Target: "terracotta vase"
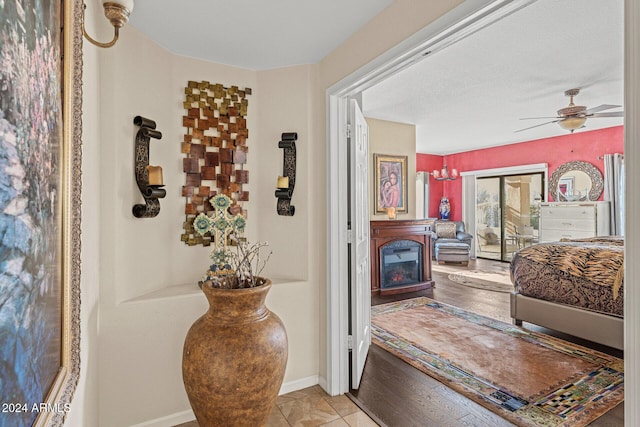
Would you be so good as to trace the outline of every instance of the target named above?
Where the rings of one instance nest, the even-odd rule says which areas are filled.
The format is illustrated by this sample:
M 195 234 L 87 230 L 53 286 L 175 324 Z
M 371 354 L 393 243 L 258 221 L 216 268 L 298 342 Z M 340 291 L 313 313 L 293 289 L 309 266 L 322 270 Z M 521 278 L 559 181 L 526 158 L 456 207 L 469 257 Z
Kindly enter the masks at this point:
M 206 283 L 201 286 L 209 302 L 209 310 L 192 325 L 186 336 L 183 352 L 183 380 L 190 403 L 200 426 L 266 426 L 277 397 L 283 380 L 288 354 L 288 343 L 285 329 L 281 320 L 265 306 L 265 298 L 272 284 L 268 279 L 265 284 L 253 288 L 237 289 L 213 289 Z

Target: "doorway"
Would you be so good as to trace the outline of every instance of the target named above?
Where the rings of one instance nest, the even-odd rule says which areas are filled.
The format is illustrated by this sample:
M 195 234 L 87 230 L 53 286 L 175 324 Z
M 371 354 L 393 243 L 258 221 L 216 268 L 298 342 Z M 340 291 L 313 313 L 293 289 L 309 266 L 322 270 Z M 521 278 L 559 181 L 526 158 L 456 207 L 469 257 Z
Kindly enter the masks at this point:
M 350 326 L 349 314 L 351 304 L 359 304 L 349 299 L 349 281 L 350 275 L 348 251 L 348 242 L 353 238 L 349 230 L 349 191 L 347 134 L 348 99 L 356 97 L 362 92 L 423 58 L 425 52 L 432 54 L 524 6 L 534 0 L 503 1 L 499 0 L 479 0 L 472 2 L 464 2 L 438 19 L 435 23 L 417 32 L 345 78 L 327 89 L 326 94 L 328 128 L 327 133 L 328 142 L 327 161 L 328 166 L 327 191 L 329 195 L 327 209 L 327 308 L 326 391 L 332 395 L 347 393 L 350 388 L 349 364 L 350 366 L 349 345 L 353 337 L 349 336 Z M 364 197 L 364 202 L 369 202 L 368 192 Z
M 347 322 L 348 302 L 345 285 L 348 275 L 346 264 L 345 249 L 348 238 L 345 209 L 346 203 L 346 134 L 345 127 L 346 98 L 362 91 L 379 81 L 403 68 L 415 55 L 436 44 L 434 36 L 441 35 L 440 30 L 431 25 L 427 31 L 420 31 L 327 89 L 327 165 L 328 199 L 327 210 L 327 260 L 326 333 L 327 342 L 324 387 L 332 395 L 348 392 Z M 634 6 L 633 2 L 626 0 L 625 23 L 626 41 L 631 45 L 625 52 L 628 60 L 625 65 L 627 84 L 625 110 L 630 117 L 636 117 L 638 101 L 638 43 L 640 8 Z M 631 308 L 637 306 L 640 294 L 631 291 L 626 295 L 625 302 L 629 319 L 625 319 L 627 344 L 625 351 L 629 356 L 625 362 L 626 371 L 632 379 L 637 377 L 638 370 L 632 362 L 638 353 L 637 322 L 638 315 Z M 463 2 L 455 11 L 461 14 L 448 16 L 441 23 L 440 29 L 448 24 L 453 24 L 446 33 L 457 33 L 463 25 L 458 25 L 476 9 L 471 7 L 471 2 Z M 625 126 L 625 151 L 633 159 L 638 150 L 631 142 L 640 139 L 640 130 L 632 119 Z M 635 401 L 640 392 L 635 381 L 629 381 L 625 393 L 628 401 Z M 636 408 L 628 405 L 625 418 L 632 426 L 638 418 Z M 637 204 L 632 191 L 628 196 L 627 210 L 632 212 Z M 631 264 L 624 267 L 629 278 L 635 277 L 635 266 Z M 635 224 L 627 223 L 627 236 L 635 235 Z M 628 253 L 631 258 L 637 253 L 636 245 L 629 245 Z M 628 169 L 630 183 L 638 174 Z M 463 195 L 465 206 L 472 200 Z M 468 196 L 468 185 L 463 189 Z M 469 6 L 466 11 L 459 9 Z M 470 12 L 466 16 L 461 12 Z M 484 5 L 492 3 L 488 0 Z M 475 220 L 469 223 L 475 225 Z
M 508 175 L 480 177 L 476 179 L 475 215 L 476 221 L 476 257 L 509 262 L 516 251 L 538 242 L 539 220 L 539 212 L 544 186 L 544 176 L 542 172 L 528 174 Z

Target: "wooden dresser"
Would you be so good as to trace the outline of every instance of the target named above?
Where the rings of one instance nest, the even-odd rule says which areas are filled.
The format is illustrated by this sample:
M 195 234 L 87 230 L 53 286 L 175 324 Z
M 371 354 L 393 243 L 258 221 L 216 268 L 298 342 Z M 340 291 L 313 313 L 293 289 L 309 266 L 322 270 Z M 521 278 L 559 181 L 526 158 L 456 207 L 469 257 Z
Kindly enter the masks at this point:
M 371 286 L 372 294 L 377 295 L 391 294 L 415 291 L 428 288 L 433 286 L 431 263 L 432 259 L 431 250 L 431 232 L 433 227 L 434 219 L 426 219 L 422 220 L 383 220 L 370 222 L 370 246 L 371 268 Z M 385 247 L 393 245 L 401 241 L 417 242 L 421 247 L 420 263 L 422 267 L 421 280 L 415 283 L 403 285 L 387 287 L 382 286 L 383 279 L 381 275 L 381 263 L 382 251 Z
M 558 241 L 564 238 L 570 239 L 609 235 L 609 202 L 546 202 L 540 204 L 539 242 L 543 242 Z

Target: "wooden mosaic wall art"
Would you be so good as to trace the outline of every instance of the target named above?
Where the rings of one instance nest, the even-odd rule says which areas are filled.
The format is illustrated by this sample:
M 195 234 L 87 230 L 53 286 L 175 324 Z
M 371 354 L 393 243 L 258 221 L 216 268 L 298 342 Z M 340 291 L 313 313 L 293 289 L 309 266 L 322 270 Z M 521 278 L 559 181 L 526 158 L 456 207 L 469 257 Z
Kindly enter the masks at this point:
M 183 125 L 186 129 L 180 149 L 184 155 L 183 162 L 183 170 L 185 174 L 185 184 L 182 188 L 182 194 L 186 198 L 185 211 L 186 218 L 183 227 L 182 241 L 191 246 L 201 244 L 208 247 L 214 239 L 210 233 L 201 234 L 195 231 L 193 221 L 201 213 L 209 214 L 214 210 L 209 199 L 217 194 L 226 194 L 231 200 L 229 211 L 232 215 L 240 213 L 246 218 L 247 214 L 241 203 L 249 201 L 249 193 L 242 187 L 249 181 L 249 171 L 245 169 L 248 151 L 247 140 L 249 135 L 246 122 L 248 103 L 247 96 L 251 94 L 251 88 L 240 89 L 236 86 L 226 87 L 220 84 L 214 84 L 204 81 L 199 82 L 189 81 L 185 91 Z

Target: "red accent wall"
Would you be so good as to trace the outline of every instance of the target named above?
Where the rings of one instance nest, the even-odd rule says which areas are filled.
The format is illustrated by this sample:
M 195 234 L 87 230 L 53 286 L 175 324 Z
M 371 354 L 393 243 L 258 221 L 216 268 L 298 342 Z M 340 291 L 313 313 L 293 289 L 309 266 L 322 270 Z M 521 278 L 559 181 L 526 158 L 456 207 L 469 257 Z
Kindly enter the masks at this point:
M 450 170 L 454 168 L 461 172 L 540 163 L 548 163 L 548 177 L 561 165 L 569 161 L 581 160 L 591 163 L 604 173 L 603 160 L 598 158 L 604 154 L 617 153 L 624 153 L 624 126 L 617 126 L 609 128 L 564 135 L 485 149 L 468 151 L 444 156 L 425 154 L 417 154 L 416 165 L 417 171 L 430 171 L 441 168 L 446 163 Z M 437 181 L 430 178 L 430 192 L 429 217 L 439 217 L 438 208 L 441 197 L 448 196 L 451 206 L 451 220 L 461 220 L 462 214 L 462 179 L 451 181 Z M 547 195 L 547 201 L 552 199 Z
M 429 184 L 429 211 L 426 215 L 431 218 L 439 218 L 438 208 L 440 200 L 444 193 L 444 185 L 443 181 L 438 181 L 430 177 Z M 444 164 L 444 157 L 440 155 L 421 154 L 417 154 L 416 163 L 416 167 L 417 171 L 426 171 L 441 170 Z

